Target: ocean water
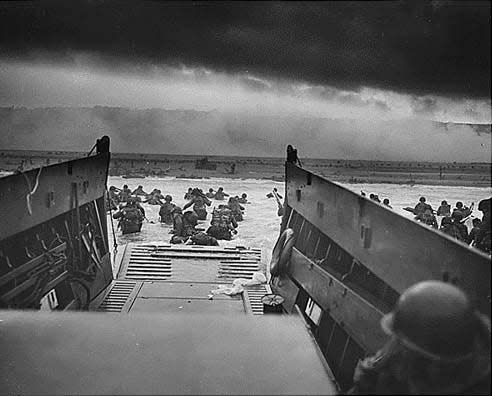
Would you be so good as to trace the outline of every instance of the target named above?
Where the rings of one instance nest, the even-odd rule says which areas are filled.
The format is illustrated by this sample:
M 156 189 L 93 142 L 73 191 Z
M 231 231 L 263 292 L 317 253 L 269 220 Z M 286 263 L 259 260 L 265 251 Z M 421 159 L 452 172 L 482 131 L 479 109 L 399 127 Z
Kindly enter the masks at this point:
M 186 203 L 184 195 L 189 187 L 199 187 L 206 193 L 210 187 L 215 190 L 219 187 L 223 187 L 225 192 L 231 195 L 240 195 L 246 193 L 251 204 L 244 204 L 245 210 L 244 219 L 237 228 L 238 232 L 231 241 L 219 241 L 220 246 L 242 246 L 262 249 L 262 260 L 263 264 L 270 260 L 272 249 L 279 234 L 281 218 L 277 216 L 277 204 L 274 198 L 267 198 L 266 194 L 276 187 L 280 194 L 284 195 L 284 183 L 267 180 L 214 178 L 206 179 L 184 179 L 171 177 L 163 178 L 127 179 L 111 176 L 108 182 L 109 186 L 113 185 L 120 188 L 126 183 L 132 191 L 142 184 L 144 191 L 149 192 L 156 188 L 161 190 L 163 195 L 170 194 L 177 205 L 183 207 Z M 481 213 L 476 208 L 480 200 L 492 196 L 492 188 L 467 187 L 383 184 L 359 184 L 341 183 L 339 184 L 359 194 L 362 189 L 368 195 L 372 193 L 378 194 L 381 200 L 388 198 L 395 212 L 409 218 L 414 216 L 402 208 L 409 206 L 414 207 L 418 202 L 420 196 L 426 196 L 427 202 L 437 209 L 443 199 L 454 207 L 457 201 L 461 201 L 468 206 L 475 201 L 475 210 L 472 215 L 481 218 Z M 141 233 L 122 235 L 120 230 L 116 230 L 117 221 L 113 220 L 118 244 L 152 242 L 168 243 L 172 235 L 168 233 L 172 227 L 160 223 L 158 213 L 160 206 L 143 204 L 149 221 L 144 221 Z M 226 202 L 212 200 L 207 220 L 199 222 L 198 228 L 208 228 L 213 207 Z M 112 242 L 111 226 L 109 226 L 110 233 L 109 237 Z M 471 218 L 467 225 L 471 225 Z

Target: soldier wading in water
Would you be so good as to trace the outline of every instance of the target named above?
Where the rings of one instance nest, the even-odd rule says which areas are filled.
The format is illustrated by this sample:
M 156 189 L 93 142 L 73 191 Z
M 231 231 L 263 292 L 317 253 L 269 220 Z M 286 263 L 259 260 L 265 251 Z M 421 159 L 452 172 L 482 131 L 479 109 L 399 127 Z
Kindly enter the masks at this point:
M 145 217 L 145 213 L 142 208 L 138 203 L 134 197 L 129 197 L 126 206 L 123 207 L 117 212 L 113 215 L 113 219 L 119 219 L 119 227 L 121 227 L 123 234 L 135 233 L 141 231 L 142 223 Z

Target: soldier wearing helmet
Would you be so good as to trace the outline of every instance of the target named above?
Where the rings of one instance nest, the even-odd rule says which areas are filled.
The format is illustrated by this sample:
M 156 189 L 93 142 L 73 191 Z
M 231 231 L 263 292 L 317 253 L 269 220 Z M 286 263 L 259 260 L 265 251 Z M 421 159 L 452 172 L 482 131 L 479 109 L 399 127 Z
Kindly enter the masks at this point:
M 463 218 L 467 217 L 472 213 L 473 209 L 474 203 L 472 202 L 469 208 L 465 206 L 464 206 L 462 202 L 458 201 L 456 204 L 456 206 L 453 210 L 453 214 L 456 211 L 462 212 Z
M 187 242 L 190 237 L 191 236 L 198 232 L 195 228 L 197 224 L 198 218 L 196 214 L 192 211 L 188 211 L 183 214 L 181 208 L 175 208 L 173 211 L 174 228 L 173 233 L 174 234 L 170 242 L 174 244 Z
M 474 246 L 483 251 L 491 255 L 491 206 L 492 198 L 488 198 L 490 199 L 485 199 L 479 202 L 478 209 L 480 211 L 483 213 L 482 220 L 479 226 L 479 229 L 477 233 L 475 238 L 475 242 Z
M 187 200 L 191 200 L 193 193 L 192 195 L 193 190 L 194 189 L 190 187 L 186 193 L 185 192 L 184 199 Z
M 247 194 L 245 193 L 244 192 L 238 200 L 239 203 L 242 204 L 247 204 L 251 203 L 247 200 Z
M 148 193 L 146 200 L 143 202 L 153 205 L 161 205 L 163 204 L 161 200 L 162 199 L 164 199 L 164 197 L 159 189 L 154 189 L 149 195 Z
M 423 281 L 409 288 L 400 297 L 393 311 L 382 318 L 381 327 L 391 338 L 376 354 L 359 362 L 354 372 L 354 387 L 350 390 L 349 394 L 490 394 L 490 322 L 488 318 L 474 310 L 465 294 L 458 288 L 450 284 L 438 281 Z
M 219 240 L 230 240 L 232 237 L 232 233 L 236 233 L 235 229 L 238 225 L 231 211 L 227 205 L 219 205 L 218 209 L 213 209 L 212 215 L 211 226 L 207 229 L 206 233 L 214 237 Z
M 414 213 L 416 216 L 421 215 L 425 212 L 426 209 L 429 209 L 432 213 L 433 211 L 432 206 L 426 203 L 426 198 L 424 197 L 420 197 L 419 202 L 415 207 L 414 209 Z
M 466 243 L 469 241 L 468 232 L 466 225 L 461 224 L 462 217 L 462 213 L 458 211 L 454 211 L 452 216 L 447 216 L 442 219 L 440 228 L 439 230 L 452 237 L 462 241 Z
M 182 209 L 178 206 L 174 206 L 172 209 L 171 213 L 173 222 L 173 228 L 172 232 L 173 236 L 170 241 L 172 243 L 181 243 L 183 242 L 182 237 L 184 235 L 183 216 Z
M 446 202 L 448 201 L 443 200 L 437 211 L 437 215 L 440 216 L 450 216 L 451 214 L 451 206 Z
M 133 192 L 132 194 L 138 196 L 147 196 L 148 194 L 143 190 L 143 186 L 139 185 Z
M 172 201 L 172 196 L 168 195 L 164 197 L 165 201 L 161 206 L 160 211 L 159 209 L 160 222 L 167 224 L 173 224 L 173 220 L 172 213 L 173 209 L 176 205 L 170 201 Z
M 132 192 L 131 191 L 128 187 L 129 186 L 125 184 L 120 192 L 119 197 L 119 201 L 122 202 L 127 202 L 128 198 L 130 197 Z
M 108 193 L 107 209 L 110 210 L 116 210 L 118 205 L 119 201 L 118 189 L 114 186 L 110 186 Z
M 415 219 L 419 221 L 436 229 L 438 228 L 438 225 L 436 217 L 435 217 L 430 209 L 425 209 L 424 212 L 416 216 Z
M 451 217 L 456 228 L 459 232 L 459 233 L 456 238 L 466 243 L 469 243 L 468 227 L 464 224 L 463 223 L 464 214 L 460 211 L 454 211 L 451 216 Z
M 225 197 L 230 195 L 228 194 L 223 191 L 223 187 L 219 187 L 216 193 L 215 194 L 214 198 L 217 200 L 224 200 Z
M 229 197 L 228 203 L 227 205 L 231 211 L 232 214 L 236 221 L 237 222 L 243 221 L 243 215 L 244 207 L 238 202 L 239 198 L 239 197 L 235 196 L 237 197 Z
M 189 202 L 183 206 L 183 211 L 192 205 L 193 205 L 193 210 L 197 215 L 199 220 L 205 220 L 207 216 L 207 212 L 206 207 L 211 205 L 211 201 L 203 194 L 202 190 L 196 188 L 192 190 L 192 195 Z
M 133 196 L 126 199 L 128 203 L 112 216 L 115 219 L 119 219 L 119 223 L 118 226 L 121 227 L 123 234 L 133 233 L 141 231 L 142 223 L 145 216 L 144 210 Z

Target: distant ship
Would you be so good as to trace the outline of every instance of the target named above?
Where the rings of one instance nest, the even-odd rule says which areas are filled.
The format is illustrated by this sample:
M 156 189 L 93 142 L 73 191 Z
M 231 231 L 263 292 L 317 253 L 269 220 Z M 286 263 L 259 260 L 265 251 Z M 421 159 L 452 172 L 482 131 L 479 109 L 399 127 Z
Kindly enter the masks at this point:
M 438 279 L 458 285 L 465 290 L 478 308 L 490 317 L 490 257 L 441 233 L 399 215 L 381 205 L 359 195 L 289 161 L 285 165 L 285 199 L 280 237 L 273 250 L 269 282 L 246 286 L 239 296 L 208 295 L 211 288 L 223 286 L 238 278 L 252 278 L 261 263 L 261 250 L 243 247 L 176 246 L 165 243 L 129 243 L 111 255 L 105 206 L 109 158 L 109 138 L 99 139 L 96 155 L 37 169 L 0 179 L 0 203 L 4 225 L 0 230 L 0 290 L 2 346 L 1 390 L 10 394 L 50 393 L 55 394 L 333 394 L 350 387 L 356 362 L 366 354 L 375 352 L 387 340 L 379 325 L 380 318 L 391 309 L 403 290 L 421 280 Z M 25 312 L 26 309 L 63 312 Z M 70 311 L 95 311 L 100 314 Z

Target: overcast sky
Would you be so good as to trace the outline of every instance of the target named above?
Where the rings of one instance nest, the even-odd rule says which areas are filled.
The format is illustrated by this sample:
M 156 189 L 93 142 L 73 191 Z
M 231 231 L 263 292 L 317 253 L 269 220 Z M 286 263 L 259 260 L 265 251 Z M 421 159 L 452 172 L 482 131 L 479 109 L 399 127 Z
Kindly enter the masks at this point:
M 443 2 L 264 2 L 115 2 L 111 1 L 47 2 L 4 2 L 0 4 L 0 26 L 1 106 L 9 104 L 35 106 L 64 104 L 65 100 L 72 105 L 110 104 L 149 107 L 162 87 L 167 87 L 170 79 L 175 82 L 170 91 L 176 90 L 180 97 L 190 95 L 189 106 L 206 108 L 216 104 L 200 91 L 216 85 L 219 90 L 216 95 L 217 106 L 229 101 L 219 88 L 242 90 L 233 94 L 262 93 L 286 97 L 311 96 L 321 100 L 374 105 L 386 110 L 403 106 L 410 106 L 418 113 L 442 113 L 441 107 L 456 104 L 456 116 L 462 120 L 467 114 L 470 121 L 490 121 L 490 9 L 489 1 Z M 114 94 L 102 88 L 100 83 L 113 85 Z M 180 99 L 169 105 L 186 106 L 186 99 Z M 153 107 L 169 104 L 165 97 Z M 132 86 L 144 77 L 143 87 Z M 81 89 L 81 96 L 69 93 Z M 120 95 L 126 91 L 133 100 Z
M 92 106 L 97 105 L 145 108 L 214 110 L 274 115 L 293 115 L 378 121 L 383 120 L 419 119 L 469 123 L 491 123 L 490 79 L 490 1 L 284 2 L 225 2 L 97 1 L 0 2 L 0 106 Z

